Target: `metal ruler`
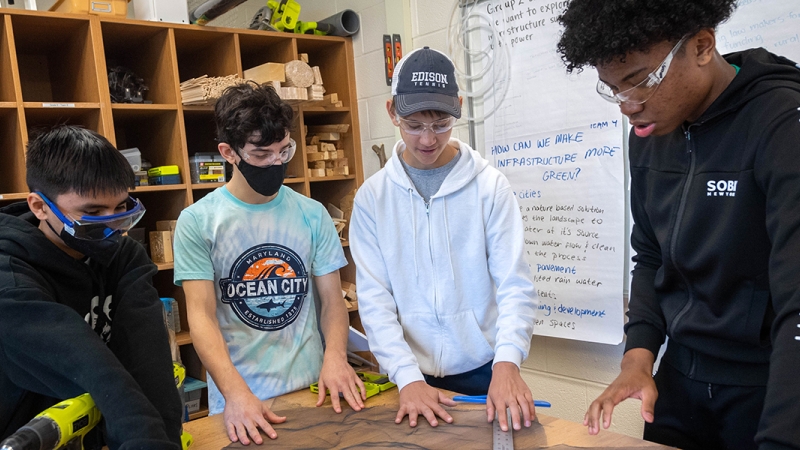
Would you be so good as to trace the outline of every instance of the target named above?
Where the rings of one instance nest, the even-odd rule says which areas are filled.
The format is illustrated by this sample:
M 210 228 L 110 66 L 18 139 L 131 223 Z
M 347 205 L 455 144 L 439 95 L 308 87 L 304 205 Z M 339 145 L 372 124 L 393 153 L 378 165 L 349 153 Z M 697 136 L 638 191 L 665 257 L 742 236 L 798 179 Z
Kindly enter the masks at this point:
M 508 431 L 502 431 L 497 415 L 493 423 L 493 450 L 514 450 L 512 431 L 513 430 L 512 423 L 511 413 L 510 409 L 506 409 L 507 417 Z

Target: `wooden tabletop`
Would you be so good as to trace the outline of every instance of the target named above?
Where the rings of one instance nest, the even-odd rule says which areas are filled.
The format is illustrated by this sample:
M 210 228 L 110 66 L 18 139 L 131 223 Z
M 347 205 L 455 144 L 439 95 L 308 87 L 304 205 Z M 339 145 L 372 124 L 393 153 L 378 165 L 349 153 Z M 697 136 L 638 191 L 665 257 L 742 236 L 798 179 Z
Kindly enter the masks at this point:
M 448 409 L 455 419 L 453 424 L 440 423 L 438 428 L 431 428 L 421 416 L 416 428 L 409 427 L 407 418 L 399 425 L 394 423 L 398 399 L 398 389 L 392 389 L 367 399 L 365 411 L 355 412 L 343 401 L 343 413 L 337 414 L 332 410 L 329 398 L 321 408 L 315 408 L 316 396 L 306 389 L 266 401 L 272 410 L 287 417 L 286 423 L 274 425 L 279 437 L 274 442 L 265 436 L 264 445 L 273 448 L 358 448 L 362 446 L 370 448 L 456 448 L 460 450 L 471 448 L 491 448 L 492 425 L 486 422 L 484 404 L 464 404 Z M 537 421 L 529 428 L 514 432 L 515 448 L 592 448 L 663 449 L 667 447 L 623 435 L 605 431 L 591 437 L 583 425 L 537 413 Z M 222 413 L 186 423 L 183 427 L 195 438 L 191 450 L 220 450 L 224 448 L 248 448 L 259 447 L 252 444 L 248 447 L 231 443 L 224 428 Z

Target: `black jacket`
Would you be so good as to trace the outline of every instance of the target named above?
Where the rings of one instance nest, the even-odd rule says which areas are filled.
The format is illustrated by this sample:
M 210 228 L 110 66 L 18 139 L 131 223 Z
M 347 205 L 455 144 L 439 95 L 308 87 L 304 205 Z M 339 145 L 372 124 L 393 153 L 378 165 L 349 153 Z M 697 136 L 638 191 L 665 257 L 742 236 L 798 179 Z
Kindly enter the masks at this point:
M 733 81 L 698 120 L 666 136 L 642 138 L 630 134 L 631 201 L 634 226 L 631 241 L 636 252 L 628 316 L 626 349 L 647 348 L 656 355 L 667 334 L 670 338 L 666 359 L 689 377 L 700 381 L 733 385 L 767 385 L 767 394 L 756 440 L 763 448 L 800 448 L 800 337 L 800 241 L 800 69 L 791 61 L 758 49 L 724 56 L 728 62 L 742 68 Z
M 89 392 L 105 418 L 107 442 L 112 449 L 179 449 L 182 406 L 173 378 L 171 356 L 159 298 L 151 282 L 156 270 L 142 246 L 129 238 L 123 238 L 120 250 L 108 268 L 89 261 L 76 260 L 55 246 L 37 227 L 39 222 L 29 210 L 26 203 L 16 203 L 0 209 L 0 440 L 8 436 L 38 413 L 60 400 Z

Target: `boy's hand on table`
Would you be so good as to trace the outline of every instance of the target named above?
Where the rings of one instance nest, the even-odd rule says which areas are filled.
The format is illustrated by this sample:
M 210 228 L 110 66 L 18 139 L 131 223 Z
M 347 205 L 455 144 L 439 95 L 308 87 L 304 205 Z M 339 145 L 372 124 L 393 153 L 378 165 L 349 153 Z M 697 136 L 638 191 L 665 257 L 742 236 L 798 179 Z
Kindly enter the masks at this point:
M 319 389 L 318 400 L 316 404 L 317 408 L 323 404 L 327 395 L 326 390 L 330 391 L 331 402 L 335 413 L 341 413 L 339 392 L 354 411 L 359 411 L 364 408 L 364 402 L 366 399 L 366 390 L 362 381 L 348 363 L 346 357 L 342 358 L 331 357 L 325 356 L 318 383 Z
M 285 421 L 286 417 L 279 416 L 274 413 L 257 397 L 248 391 L 237 394 L 226 399 L 223 417 L 229 439 L 233 442 L 239 441 L 244 445 L 249 445 L 251 441 L 258 445 L 262 444 L 263 440 L 257 428 L 261 428 L 271 439 L 277 439 L 277 434 L 269 423 L 281 423 Z
M 494 364 L 492 377 L 487 396 L 487 422 L 493 422 L 496 412 L 502 431 L 509 430 L 506 408 L 510 408 L 513 427 L 516 431 L 521 429 L 520 416 L 524 419 L 524 427 L 530 427 L 535 417 L 535 408 L 531 392 L 528 386 L 521 378 L 519 368 L 511 362 L 499 362 Z
M 427 420 L 431 426 L 436 427 L 438 423 L 436 415 L 448 423 L 452 423 L 453 419 L 440 405 L 454 406 L 457 404 L 452 399 L 446 396 L 440 391 L 430 386 L 423 381 L 418 381 L 409 384 L 400 390 L 400 396 L 399 400 L 400 406 L 395 421 L 398 425 L 407 414 L 409 417 L 409 425 L 414 428 L 417 424 L 418 415 L 423 415 Z

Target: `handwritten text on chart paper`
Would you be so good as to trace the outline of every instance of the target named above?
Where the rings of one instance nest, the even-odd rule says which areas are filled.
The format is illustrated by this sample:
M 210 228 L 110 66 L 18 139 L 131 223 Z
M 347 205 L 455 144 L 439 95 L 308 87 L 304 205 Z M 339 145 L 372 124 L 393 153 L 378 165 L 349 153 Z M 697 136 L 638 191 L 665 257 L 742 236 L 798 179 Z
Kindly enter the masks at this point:
M 549 330 L 558 337 L 562 332 L 577 333 L 590 333 L 596 326 L 613 316 L 598 298 L 619 299 L 622 271 L 616 269 L 624 256 L 623 152 L 621 147 L 622 123 L 615 119 L 588 123 L 581 127 L 499 141 L 488 147 L 487 158 L 508 177 L 520 208 L 524 230 L 524 247 L 539 300 L 537 323 L 540 330 Z

